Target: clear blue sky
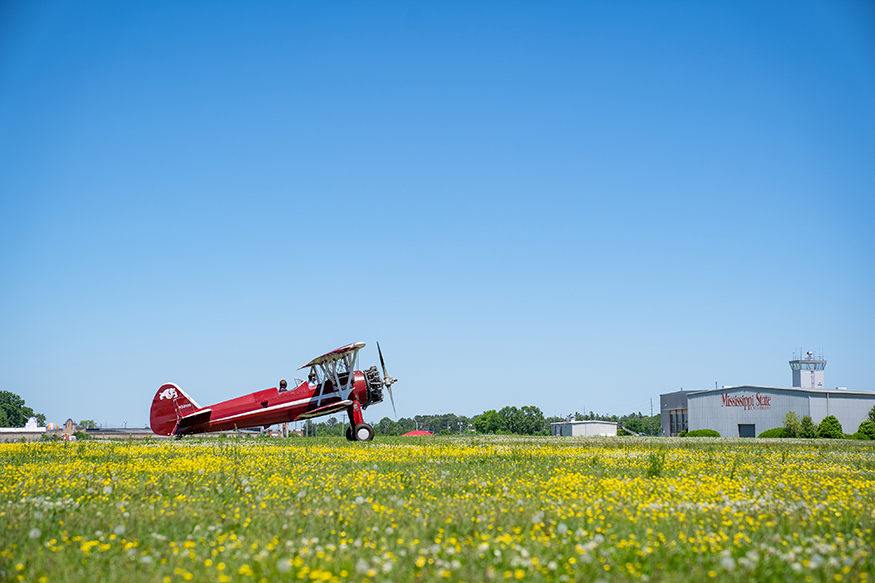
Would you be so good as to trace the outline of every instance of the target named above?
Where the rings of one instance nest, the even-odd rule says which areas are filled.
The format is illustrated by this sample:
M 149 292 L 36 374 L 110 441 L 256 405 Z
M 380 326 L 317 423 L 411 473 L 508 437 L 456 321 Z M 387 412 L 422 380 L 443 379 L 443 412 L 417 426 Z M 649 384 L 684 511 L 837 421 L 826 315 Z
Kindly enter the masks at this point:
M 457 2 L 407 3 L 267 2 L 0 2 L 0 390 L 12 390 L 52 421 L 89 418 L 111 425 L 146 425 L 151 398 L 163 382 L 176 382 L 203 405 L 275 385 L 313 357 L 349 342 L 366 341 L 361 364 L 377 364 L 375 341 L 380 341 L 393 377 L 399 417 L 444 412 L 471 415 L 507 405 L 538 405 L 546 414 L 646 412 L 661 392 L 737 384 L 790 385 L 788 361 L 797 349 L 825 351 L 827 385 L 875 391 L 875 9 L 870 2 Z M 371 422 L 392 414 L 388 402 L 365 412 Z

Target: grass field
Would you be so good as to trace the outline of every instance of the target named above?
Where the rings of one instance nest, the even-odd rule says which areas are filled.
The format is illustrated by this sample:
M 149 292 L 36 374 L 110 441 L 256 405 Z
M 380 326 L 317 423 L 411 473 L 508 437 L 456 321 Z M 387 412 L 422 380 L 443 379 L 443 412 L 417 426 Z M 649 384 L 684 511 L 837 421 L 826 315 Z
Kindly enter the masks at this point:
M 370 581 L 629 581 L 865 581 L 875 579 L 875 447 L 869 442 L 768 440 L 481 438 L 382 438 L 370 445 L 335 439 L 185 439 L 181 441 L 0 444 L 0 579 L 15 581 Z

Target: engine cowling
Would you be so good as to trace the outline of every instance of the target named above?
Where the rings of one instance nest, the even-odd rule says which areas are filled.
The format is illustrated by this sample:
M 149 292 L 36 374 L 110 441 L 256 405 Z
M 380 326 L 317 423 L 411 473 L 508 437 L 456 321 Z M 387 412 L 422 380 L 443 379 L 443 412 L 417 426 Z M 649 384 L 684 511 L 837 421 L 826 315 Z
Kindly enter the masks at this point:
M 365 382 L 367 387 L 367 403 L 365 407 L 371 404 L 378 403 L 383 401 L 383 390 L 384 384 L 375 365 L 364 371 Z

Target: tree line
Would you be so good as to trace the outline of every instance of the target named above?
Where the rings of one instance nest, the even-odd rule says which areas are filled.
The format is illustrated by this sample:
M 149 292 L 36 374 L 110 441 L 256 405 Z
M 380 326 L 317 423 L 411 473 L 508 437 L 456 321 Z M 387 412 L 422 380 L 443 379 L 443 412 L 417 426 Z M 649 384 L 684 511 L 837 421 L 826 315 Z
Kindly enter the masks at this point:
M 478 415 L 471 417 L 451 413 L 434 415 L 418 415 L 411 418 L 402 417 L 396 421 L 388 417 L 384 417 L 373 425 L 376 435 L 401 435 L 416 430 L 425 431 L 438 435 L 465 434 L 471 433 L 490 434 L 550 435 L 552 423 L 574 420 L 601 420 L 618 422 L 620 426 L 642 435 L 658 435 L 660 431 L 660 415 L 646 416 L 640 413 L 633 413 L 621 416 L 597 414 L 591 411 L 587 414 L 576 413 L 563 416 L 555 416 L 545 417 L 541 409 L 535 406 L 507 406 L 497 410 L 488 410 Z M 334 417 L 328 417 L 325 421 L 317 422 L 310 420 L 305 423 L 303 428 L 305 435 L 327 436 L 332 435 L 341 436 L 348 424 L 342 416 L 340 420 Z

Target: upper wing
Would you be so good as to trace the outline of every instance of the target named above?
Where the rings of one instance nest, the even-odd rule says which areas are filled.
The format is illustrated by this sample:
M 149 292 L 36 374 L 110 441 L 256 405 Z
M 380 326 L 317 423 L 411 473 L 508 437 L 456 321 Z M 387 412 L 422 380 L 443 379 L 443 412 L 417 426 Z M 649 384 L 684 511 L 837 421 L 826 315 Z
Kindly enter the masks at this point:
M 336 360 L 351 352 L 356 352 L 365 346 L 365 342 L 358 342 L 356 343 L 352 343 L 320 356 L 314 359 L 300 368 L 302 369 L 319 364 L 322 364 Z

